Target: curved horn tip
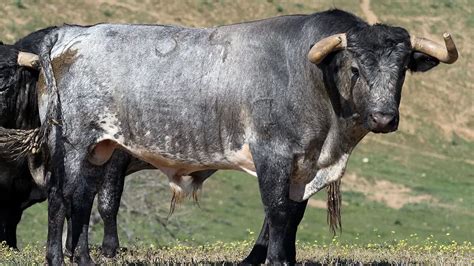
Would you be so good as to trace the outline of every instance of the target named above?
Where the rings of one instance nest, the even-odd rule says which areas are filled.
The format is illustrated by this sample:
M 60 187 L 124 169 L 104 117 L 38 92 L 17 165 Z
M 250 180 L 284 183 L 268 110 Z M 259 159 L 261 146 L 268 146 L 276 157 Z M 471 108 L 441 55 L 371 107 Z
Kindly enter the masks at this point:
M 449 58 L 445 63 L 450 64 L 451 64 L 457 61 L 459 54 L 455 44 L 450 33 L 446 32 L 443 35 L 443 36 L 448 54 Z

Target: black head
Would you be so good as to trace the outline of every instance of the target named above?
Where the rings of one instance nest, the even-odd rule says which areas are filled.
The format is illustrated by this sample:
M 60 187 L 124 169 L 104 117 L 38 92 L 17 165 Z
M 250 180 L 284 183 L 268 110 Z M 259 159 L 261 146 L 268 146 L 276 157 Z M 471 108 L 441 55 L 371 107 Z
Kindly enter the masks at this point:
M 342 107 L 354 114 L 358 114 L 364 128 L 375 133 L 387 133 L 397 130 L 399 122 L 399 107 L 402 87 L 407 70 L 423 72 L 428 70 L 439 64 L 439 60 L 429 55 L 413 50 L 409 33 L 403 28 L 378 24 L 371 26 L 363 23 L 349 29 L 345 34 L 338 34 L 324 39 L 315 44 L 316 48 L 310 50 L 309 59 L 314 63 L 323 63 L 319 65 L 324 69 L 329 69 L 325 75 L 334 75 L 337 89 L 344 100 Z M 328 46 L 332 47 L 330 51 L 344 51 L 327 56 L 317 51 L 323 51 L 322 46 Z
M 37 118 L 36 96 L 35 91 L 36 83 L 39 73 L 37 69 L 23 67 L 18 64 L 18 58 L 19 50 L 16 45 L 8 45 L 0 44 L 0 126 L 10 128 L 29 128 L 36 122 Z
M 385 133 L 397 130 L 399 122 L 399 107 L 401 96 L 401 92 L 407 70 L 416 71 L 426 71 L 439 64 L 438 60 L 428 55 L 412 51 L 409 32 L 402 28 L 379 24 L 371 26 L 353 29 L 347 32 L 347 47 L 348 57 L 347 66 L 350 70 L 351 87 L 355 109 L 361 116 L 365 129 L 377 133 Z
M 26 66 L 20 66 L 18 62 L 18 55 L 20 51 L 29 53 L 38 54 L 44 36 L 56 28 L 50 27 L 32 33 L 19 40 L 13 45 L 7 45 L 0 42 L 0 126 L 15 128 L 32 128 L 33 124 L 38 122 L 37 108 L 36 104 L 37 98 L 35 89 L 39 74 L 39 69 Z
M 18 51 L 14 46 L 1 44 L 0 47 L 0 125 L 4 125 L 9 118 L 9 112 L 12 108 L 14 103 L 13 99 L 15 98 L 16 88 L 18 81 L 20 77 L 20 68 L 17 63 Z

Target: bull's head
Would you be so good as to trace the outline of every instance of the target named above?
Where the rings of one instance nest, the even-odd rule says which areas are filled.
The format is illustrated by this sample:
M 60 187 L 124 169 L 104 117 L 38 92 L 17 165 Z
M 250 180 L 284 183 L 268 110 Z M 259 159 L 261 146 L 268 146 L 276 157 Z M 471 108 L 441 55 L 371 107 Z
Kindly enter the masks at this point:
M 444 37 L 446 47 L 426 39 L 414 37 L 410 38 L 408 32 L 402 28 L 377 24 L 373 26 L 355 29 L 348 32 L 326 37 L 315 44 L 311 49 L 307 58 L 313 63 L 317 64 L 324 63 L 325 58 L 334 51 L 342 50 L 346 51 L 338 57 L 337 69 L 338 79 L 338 87 L 345 102 L 349 104 L 352 111 L 360 115 L 362 124 L 367 130 L 377 133 L 385 133 L 394 131 L 398 128 L 399 116 L 398 109 L 400 101 L 401 92 L 406 70 L 417 72 L 424 72 L 436 66 L 441 62 L 449 64 L 453 63 L 458 59 L 458 54 L 451 36 L 445 32 Z
M 18 96 L 27 94 L 26 88 L 25 80 L 31 80 L 32 85 L 29 87 L 33 87 L 36 79 L 30 78 L 32 72 L 37 73 L 38 63 L 38 56 L 33 54 L 19 51 L 14 45 L 6 45 L 0 42 L 0 126 L 14 126 L 10 123 L 15 123 L 15 117 L 25 114 L 15 114 L 15 110 L 23 110 L 24 106 L 27 102 L 26 98 L 21 103 L 16 100 Z

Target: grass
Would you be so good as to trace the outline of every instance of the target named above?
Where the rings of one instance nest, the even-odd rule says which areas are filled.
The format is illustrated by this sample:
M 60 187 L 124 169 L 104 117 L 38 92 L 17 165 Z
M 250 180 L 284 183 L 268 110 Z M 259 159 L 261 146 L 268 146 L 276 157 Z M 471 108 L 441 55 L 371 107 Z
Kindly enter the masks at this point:
M 297 243 L 297 263 L 320 264 L 334 264 L 338 263 L 347 264 L 435 264 L 443 265 L 448 264 L 468 265 L 474 262 L 474 248 L 470 242 L 458 243 L 453 241 L 448 244 L 440 244 L 429 237 L 421 244 L 413 244 L 410 239 L 380 243 L 370 243 L 366 245 L 350 244 L 340 244 L 336 238 L 329 245 L 321 245 L 317 243 Z M 237 263 L 244 259 L 253 245 L 253 238 L 244 241 L 228 242 L 217 242 L 210 244 L 197 245 L 184 242 L 180 243 L 174 243 L 168 246 L 135 246 L 122 250 L 115 259 L 111 260 L 100 255 L 100 248 L 92 248 L 91 254 L 95 262 L 101 264 L 158 264 L 179 263 L 206 264 Z M 0 248 L 0 264 L 40 264 L 44 262 L 44 247 L 26 246 L 22 253 L 15 251 L 4 246 Z
M 451 31 L 461 54 L 460 60 L 453 65 L 441 65 L 428 73 L 407 75 L 402 97 L 400 130 L 395 134 L 381 135 L 370 134 L 355 150 L 349 162 L 348 173 L 354 174 L 372 184 L 382 180 L 407 188 L 406 196 L 429 195 L 432 200 L 408 203 L 398 209 L 389 207 L 383 202 L 371 199 L 370 195 L 355 190 L 343 179 L 343 231 L 335 241 L 326 224 L 326 213 L 324 209 L 309 207 L 298 231 L 299 261 L 324 262 L 343 261 L 369 263 L 391 262 L 447 264 L 458 261 L 462 264 L 473 264 L 472 245 L 468 242 L 473 240 L 474 198 L 472 191 L 474 184 L 474 120 L 473 67 L 473 46 L 470 40 L 474 37 L 473 6 L 470 0 L 434 1 L 401 0 L 397 1 L 372 1 L 372 9 L 382 22 L 405 27 L 412 33 L 440 41 L 443 31 Z M 256 179 L 242 173 L 223 171 L 206 181 L 200 202 L 200 207 L 189 201 L 178 208 L 173 216 L 167 219 L 170 196 L 165 179 L 156 172 L 143 172 L 128 178 L 119 215 L 119 234 L 122 246 L 129 248 L 113 262 L 119 263 L 156 261 L 205 262 L 238 261 L 246 255 L 255 236 L 260 230 L 263 214 Z M 0 9 L 0 36 L 4 42 L 11 42 L 34 30 L 54 24 L 70 23 L 89 24 L 103 22 L 180 24 L 190 26 L 211 26 L 292 13 L 307 13 L 337 7 L 362 15 L 358 1 L 320 1 L 306 0 L 284 1 L 273 0 L 239 1 L 223 0 L 215 1 L 169 1 L 144 0 L 139 3 L 129 0 L 114 1 L 104 0 L 96 1 L 24 0 L 7 2 Z M 0 253 L 0 264 L 30 262 L 42 263 L 46 236 L 46 203 L 35 205 L 26 211 L 19 228 L 20 253 L 2 249 Z M 98 246 L 102 238 L 102 225 L 95 211 L 91 224 L 91 244 Z M 317 193 L 314 200 L 325 200 L 325 193 Z

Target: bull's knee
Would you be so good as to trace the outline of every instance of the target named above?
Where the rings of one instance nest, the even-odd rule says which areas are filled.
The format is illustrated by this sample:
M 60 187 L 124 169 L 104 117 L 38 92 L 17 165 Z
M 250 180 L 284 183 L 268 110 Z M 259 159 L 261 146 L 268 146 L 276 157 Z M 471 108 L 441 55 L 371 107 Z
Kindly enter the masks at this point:
M 88 161 L 92 164 L 98 166 L 100 166 L 106 163 L 111 157 L 117 145 L 116 142 L 106 139 L 108 140 L 103 140 L 94 145 L 90 150 L 88 157 Z

